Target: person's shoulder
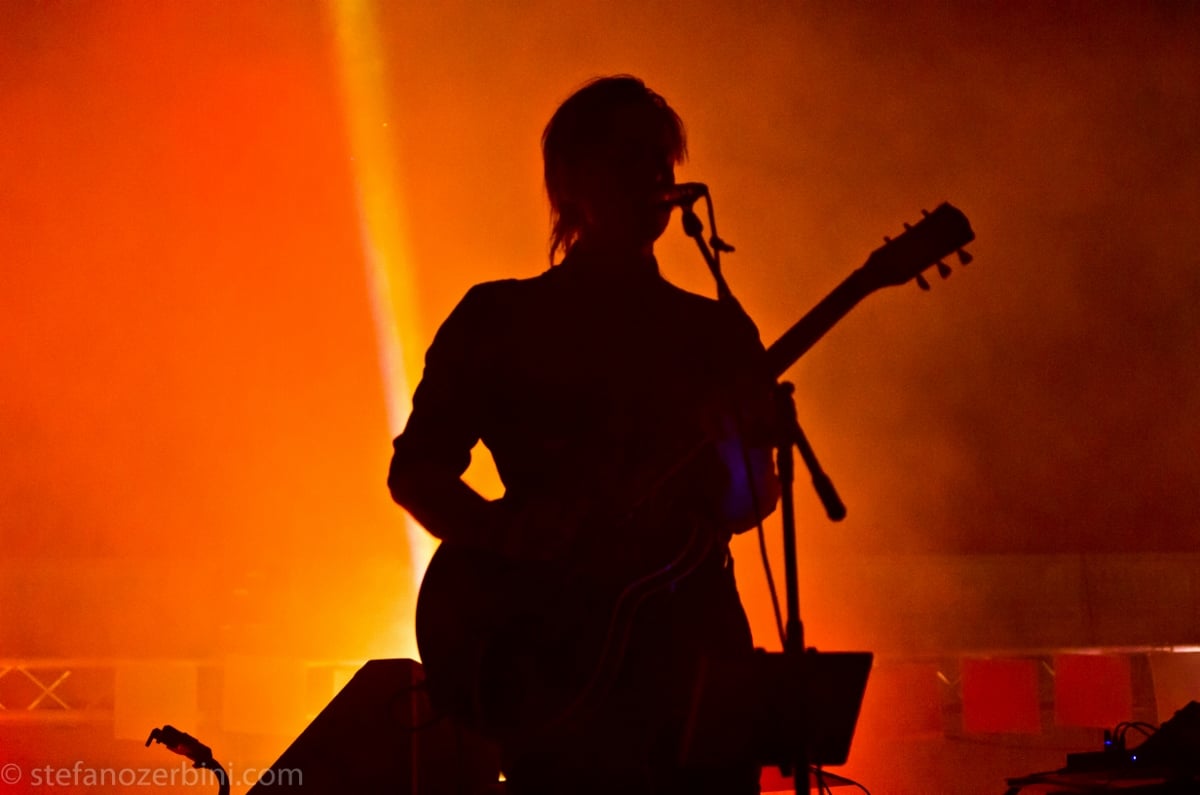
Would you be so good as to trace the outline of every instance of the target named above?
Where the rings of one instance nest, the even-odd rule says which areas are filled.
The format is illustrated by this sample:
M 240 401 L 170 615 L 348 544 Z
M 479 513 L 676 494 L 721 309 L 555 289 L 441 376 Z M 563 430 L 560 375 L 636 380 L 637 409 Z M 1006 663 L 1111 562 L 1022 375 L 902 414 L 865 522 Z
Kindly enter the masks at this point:
M 520 313 L 522 307 L 536 302 L 545 289 L 548 272 L 536 276 L 524 278 L 505 278 L 477 283 L 468 289 L 452 312 L 451 317 L 464 322 L 488 322 L 504 320 L 515 312 Z
M 503 301 L 535 292 L 547 285 L 553 278 L 553 268 L 537 275 L 530 277 L 497 279 L 478 283 L 469 288 L 462 302 L 484 303 L 494 301 Z
M 511 292 L 513 285 L 522 280 L 507 278 L 506 279 L 492 280 L 478 283 L 471 286 L 466 292 L 462 300 L 463 303 L 482 303 L 502 297 Z
M 737 344 L 746 343 L 755 348 L 760 348 L 762 344 L 756 324 L 744 311 L 735 305 L 727 304 L 715 298 L 692 292 L 664 280 L 669 302 L 674 306 L 673 311 L 680 322 L 689 323 L 692 327 L 702 330 L 705 335 L 726 339 Z
M 667 301 L 676 306 L 679 311 L 691 313 L 703 318 L 709 318 L 717 321 L 726 314 L 724 307 L 717 299 L 689 291 L 664 279 L 662 283 L 662 288 Z
M 525 279 L 505 278 L 477 283 L 469 287 L 459 303 L 459 309 L 470 310 L 477 310 L 503 303 L 516 294 L 522 293 L 521 283 L 529 280 Z
M 663 278 L 661 282 L 665 291 L 675 300 L 699 307 L 699 306 L 710 307 L 715 307 L 720 304 L 716 299 L 687 290 Z

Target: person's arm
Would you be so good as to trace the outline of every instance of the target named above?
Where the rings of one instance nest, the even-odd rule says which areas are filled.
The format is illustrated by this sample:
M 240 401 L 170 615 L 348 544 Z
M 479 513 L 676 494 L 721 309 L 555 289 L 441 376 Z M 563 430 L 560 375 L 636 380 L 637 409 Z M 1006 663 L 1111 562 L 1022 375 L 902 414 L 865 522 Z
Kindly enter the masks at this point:
M 452 472 L 429 467 L 420 454 L 414 454 L 403 445 L 401 436 L 394 441 L 395 450 L 389 470 L 388 483 L 392 498 L 409 512 L 426 530 L 439 539 L 465 546 L 488 546 L 495 535 L 496 506 L 476 492 Z
M 412 411 L 403 433 L 393 441 L 393 452 L 387 482 L 392 498 L 434 536 L 460 545 L 487 546 L 496 535 L 497 507 L 465 484 L 461 478 L 470 463 L 470 451 L 479 440 L 484 394 L 478 343 L 487 330 L 483 290 L 479 286 L 470 290 L 439 329 L 427 353 L 423 377 L 414 394 Z

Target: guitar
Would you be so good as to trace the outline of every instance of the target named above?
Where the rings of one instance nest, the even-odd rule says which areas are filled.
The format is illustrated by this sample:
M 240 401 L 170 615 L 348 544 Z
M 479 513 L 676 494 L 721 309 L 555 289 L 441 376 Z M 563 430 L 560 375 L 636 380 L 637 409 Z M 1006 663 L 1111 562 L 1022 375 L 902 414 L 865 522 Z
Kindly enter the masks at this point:
M 541 733 L 555 732 L 586 713 L 616 676 L 638 608 L 647 599 L 691 575 L 722 541 L 701 520 L 679 547 L 660 559 L 646 561 L 610 581 L 588 576 L 589 567 L 512 561 L 443 542 L 433 556 L 419 590 L 415 632 L 434 706 L 492 739 L 532 741 Z M 944 279 L 951 271 L 941 260 L 956 251 L 961 265 L 971 262 L 963 247 L 975 238 L 968 220 L 958 209 L 944 203 L 871 254 L 865 262 L 766 350 L 766 363 L 772 377 L 777 379 L 858 303 L 876 290 L 914 280 L 924 289 L 930 288 L 922 272 L 935 266 Z M 655 470 L 659 474 L 628 499 L 618 516 L 628 523 L 714 439 L 704 437 L 669 453 Z

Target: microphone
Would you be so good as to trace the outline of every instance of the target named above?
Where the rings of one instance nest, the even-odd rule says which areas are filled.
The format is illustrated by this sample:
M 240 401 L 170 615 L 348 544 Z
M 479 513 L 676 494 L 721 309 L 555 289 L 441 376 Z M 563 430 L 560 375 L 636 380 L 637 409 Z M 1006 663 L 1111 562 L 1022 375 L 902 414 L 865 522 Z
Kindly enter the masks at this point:
M 694 202 L 708 194 L 708 187 L 702 183 L 679 183 L 666 188 L 659 194 L 658 204 L 673 207 L 677 206 L 684 207 L 690 207 Z
M 145 743 L 147 747 L 153 742 L 157 742 L 167 746 L 172 752 L 186 757 L 195 763 L 197 767 L 202 767 L 213 760 L 213 755 L 211 749 L 192 736 L 177 729 L 169 724 L 161 728 L 154 728 Z

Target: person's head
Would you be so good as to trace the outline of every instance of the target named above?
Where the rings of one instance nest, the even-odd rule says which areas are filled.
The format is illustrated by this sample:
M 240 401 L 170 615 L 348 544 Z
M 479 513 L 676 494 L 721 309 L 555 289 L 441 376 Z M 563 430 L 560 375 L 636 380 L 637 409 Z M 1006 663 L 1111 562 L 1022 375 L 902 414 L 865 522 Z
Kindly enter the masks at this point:
M 542 141 L 545 182 L 551 210 L 551 259 L 580 240 L 641 248 L 652 244 L 664 232 L 670 211 L 655 201 L 663 188 L 674 183 L 674 167 L 686 157 L 686 138 L 682 121 L 661 96 L 630 75 L 595 78 L 570 96 L 556 111 L 544 131 Z

